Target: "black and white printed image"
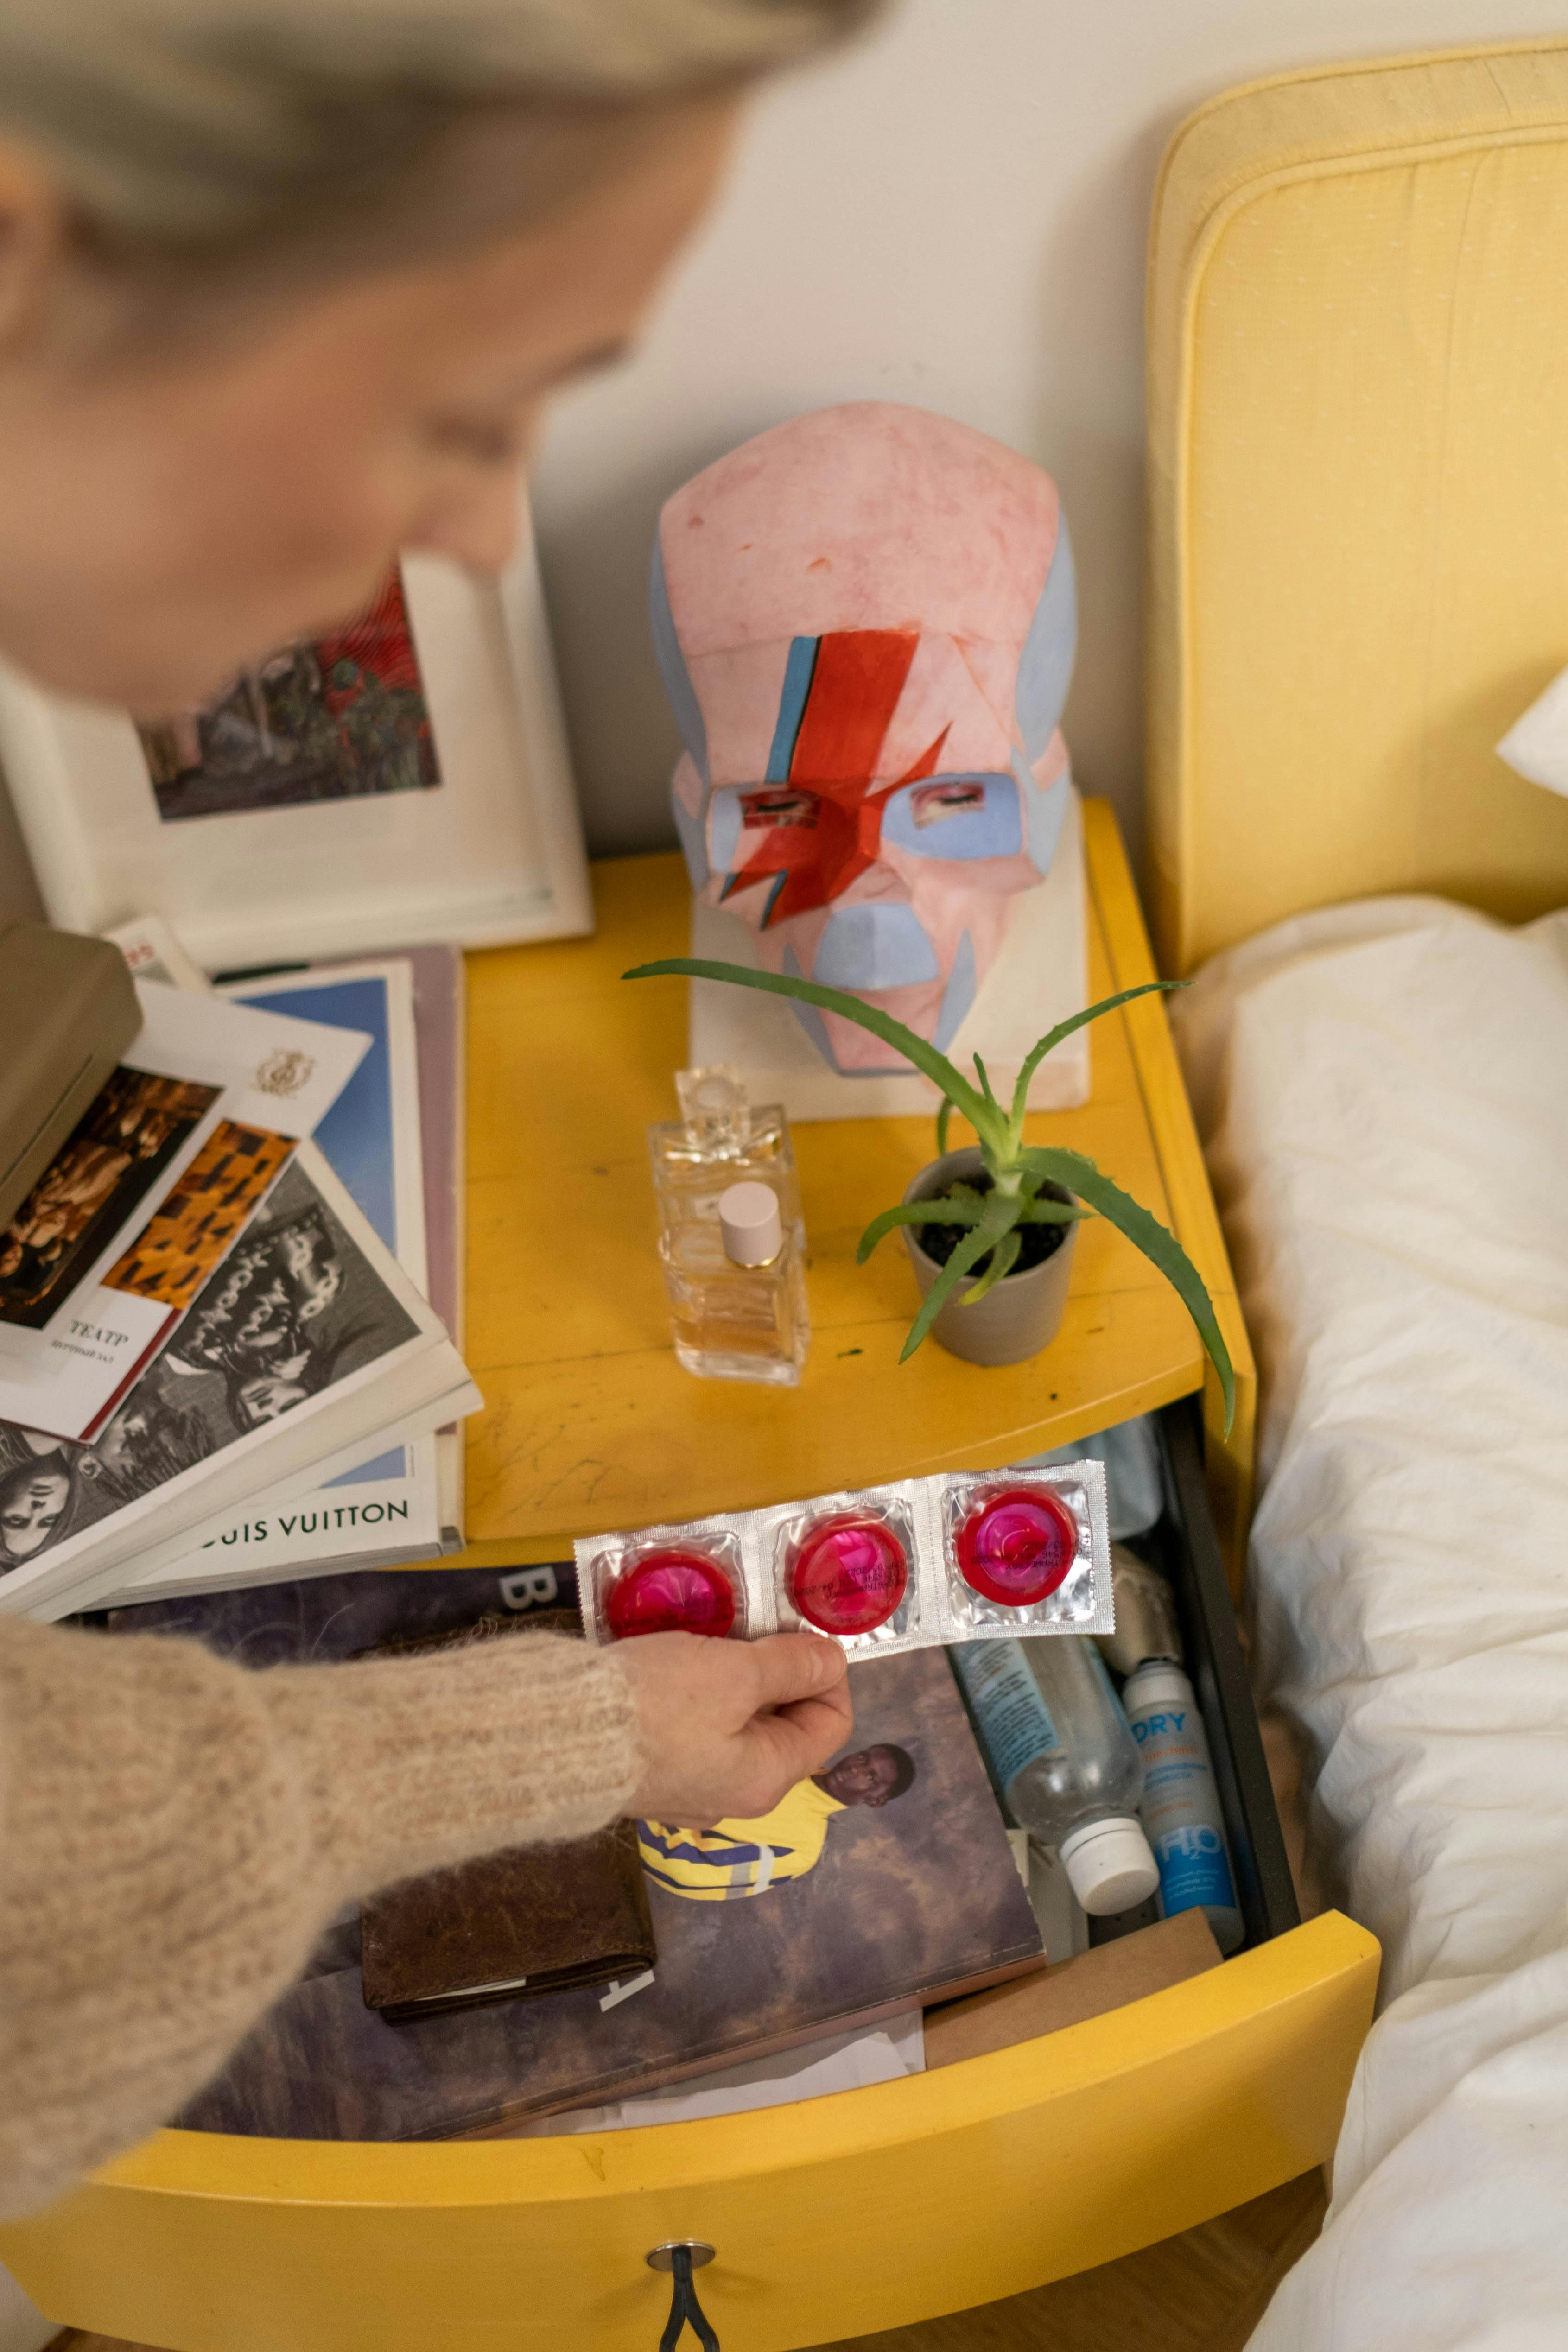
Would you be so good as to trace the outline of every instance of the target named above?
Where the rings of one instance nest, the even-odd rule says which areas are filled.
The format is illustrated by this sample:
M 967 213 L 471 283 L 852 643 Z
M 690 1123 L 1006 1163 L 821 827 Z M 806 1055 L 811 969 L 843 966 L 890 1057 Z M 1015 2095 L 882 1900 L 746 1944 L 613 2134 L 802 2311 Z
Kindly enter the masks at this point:
M 391 1352 L 416 1335 L 417 1327 L 366 1260 L 302 1170 L 287 1169 L 237 1244 L 201 1292 L 163 1352 L 142 1376 L 93 1445 L 79 1447 L 0 1423 L 0 1575 L 26 1564 Z

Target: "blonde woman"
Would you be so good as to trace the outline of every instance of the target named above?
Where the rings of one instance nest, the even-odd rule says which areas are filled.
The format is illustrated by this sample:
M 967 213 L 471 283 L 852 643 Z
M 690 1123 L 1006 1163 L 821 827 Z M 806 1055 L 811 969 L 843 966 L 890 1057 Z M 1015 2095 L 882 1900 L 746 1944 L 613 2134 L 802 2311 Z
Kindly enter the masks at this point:
M 155 714 L 195 703 L 239 666 L 364 604 L 400 548 L 435 548 L 479 571 L 501 564 L 512 542 L 516 472 L 549 394 L 634 339 L 663 268 L 713 193 L 746 81 L 843 33 L 866 0 L 5 0 L 0 14 L 0 651 L 42 683 Z M 697 1827 L 765 1814 L 841 1745 L 851 1726 L 841 1654 L 829 1643 L 794 1634 L 745 1646 L 661 1634 L 605 1654 L 541 1635 L 450 1656 L 248 1675 L 177 1641 L 103 1638 L 0 1619 L 0 2213 L 28 2210 L 175 2111 L 295 1972 L 339 1906 L 399 1877 L 505 1844 L 583 1832 L 626 1811 Z

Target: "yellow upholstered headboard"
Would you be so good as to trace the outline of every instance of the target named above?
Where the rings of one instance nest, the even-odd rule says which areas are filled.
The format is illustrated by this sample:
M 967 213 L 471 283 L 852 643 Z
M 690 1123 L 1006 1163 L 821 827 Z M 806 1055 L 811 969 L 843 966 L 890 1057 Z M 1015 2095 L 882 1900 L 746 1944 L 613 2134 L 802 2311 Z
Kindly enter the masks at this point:
M 1184 124 L 1167 155 L 1155 206 L 1149 293 L 1152 575 L 1150 789 L 1154 914 L 1163 961 L 1175 971 L 1289 914 L 1345 898 L 1400 890 L 1440 891 L 1514 920 L 1568 901 L 1568 803 L 1513 775 L 1491 747 L 1568 658 L 1568 40 L 1537 42 L 1292 75 L 1213 101 Z

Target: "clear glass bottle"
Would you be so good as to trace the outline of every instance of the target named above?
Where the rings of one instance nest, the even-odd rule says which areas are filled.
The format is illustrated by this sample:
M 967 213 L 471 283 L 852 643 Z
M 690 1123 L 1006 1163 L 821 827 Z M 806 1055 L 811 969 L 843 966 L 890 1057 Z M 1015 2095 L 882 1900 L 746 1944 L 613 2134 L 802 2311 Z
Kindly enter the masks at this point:
M 788 1120 L 780 1106 L 750 1107 L 743 1084 L 732 1069 L 717 1067 L 680 1072 L 675 1080 L 684 1117 L 649 1128 L 650 1158 L 660 1221 L 659 1249 L 670 1300 L 675 1353 L 685 1369 L 700 1376 L 796 1384 L 810 1339 L 804 1278 L 805 1234 Z

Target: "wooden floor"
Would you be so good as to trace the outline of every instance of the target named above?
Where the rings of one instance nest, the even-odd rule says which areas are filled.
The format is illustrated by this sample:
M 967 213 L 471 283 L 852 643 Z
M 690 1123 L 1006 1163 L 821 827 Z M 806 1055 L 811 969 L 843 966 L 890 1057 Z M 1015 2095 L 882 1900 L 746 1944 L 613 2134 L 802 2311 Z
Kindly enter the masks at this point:
M 1163 2352 L 1242 2352 L 1279 2279 L 1319 2233 L 1324 2205 L 1321 2178 L 1315 2171 L 1219 2219 L 1117 2262 L 1022 2295 L 915 2326 L 847 2339 L 821 2352 L 1144 2352 L 1156 2342 Z M 68 2331 L 57 2337 L 47 2352 L 148 2352 L 116 2339 Z
M 1144 2352 L 1156 2342 L 1163 2352 L 1242 2352 L 1280 2279 L 1320 2232 L 1325 2202 L 1321 2175 L 1316 2171 L 1205 2225 L 1113 2263 L 1019 2296 L 910 2327 L 846 2339 L 822 2352 Z

